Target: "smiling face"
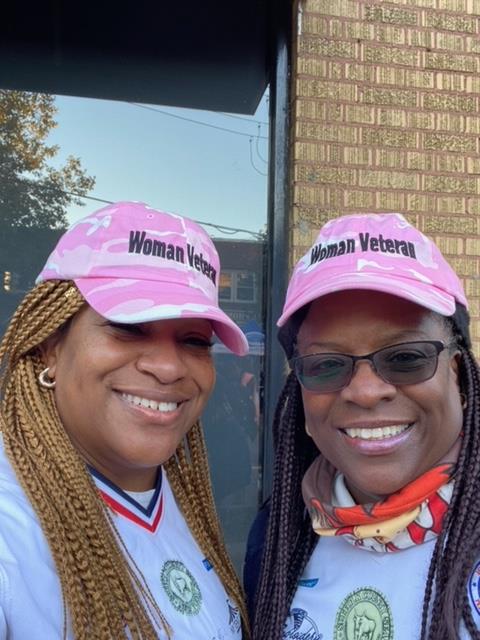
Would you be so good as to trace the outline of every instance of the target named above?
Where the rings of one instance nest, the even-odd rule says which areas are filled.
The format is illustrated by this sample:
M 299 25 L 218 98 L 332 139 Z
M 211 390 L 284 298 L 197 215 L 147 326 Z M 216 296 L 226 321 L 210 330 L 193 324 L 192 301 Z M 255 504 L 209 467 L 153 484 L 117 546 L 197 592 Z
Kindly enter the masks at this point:
M 339 391 L 319 395 L 302 388 L 306 425 L 318 449 L 345 477 L 349 488 L 357 502 L 371 502 L 371 496 L 385 496 L 398 490 L 432 467 L 447 453 L 459 436 L 462 426 L 462 411 L 458 385 L 457 357 L 446 349 L 440 353 L 437 371 L 431 379 L 415 385 L 395 386 L 384 381 L 374 372 L 369 362 L 360 360 L 349 384 Z M 363 355 L 394 344 L 419 340 L 438 340 L 448 343 L 451 338 L 441 319 L 422 307 L 388 294 L 364 291 L 346 291 L 328 295 L 313 302 L 298 334 L 298 355 L 327 352 Z
M 47 341 L 44 352 L 50 376 L 56 379 L 55 400 L 62 423 L 73 444 L 86 461 L 123 489 L 142 491 L 154 486 L 158 466 L 171 456 L 184 436 L 200 416 L 214 386 L 215 374 L 210 349 L 212 330 L 209 321 L 201 319 L 182 319 L 158 321 L 134 325 L 118 325 L 110 323 L 86 305 L 73 319 L 65 333 L 60 333 Z

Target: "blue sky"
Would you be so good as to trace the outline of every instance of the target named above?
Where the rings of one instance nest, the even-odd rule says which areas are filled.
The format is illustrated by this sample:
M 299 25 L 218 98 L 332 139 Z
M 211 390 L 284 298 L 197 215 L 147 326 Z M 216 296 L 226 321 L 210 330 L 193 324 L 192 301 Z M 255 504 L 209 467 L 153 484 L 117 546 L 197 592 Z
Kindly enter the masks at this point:
M 251 117 L 175 108 L 154 105 L 144 108 L 130 103 L 58 96 L 56 100 L 58 125 L 52 132 L 48 142 L 61 146 L 55 164 L 62 163 L 67 155 L 78 156 L 89 174 L 96 176 L 96 186 L 89 195 L 108 200 L 140 200 L 160 209 L 182 213 L 197 220 L 259 232 L 266 223 L 267 189 L 268 123 L 268 96 L 264 96 L 255 115 Z M 102 203 L 85 200 L 85 207 L 72 207 L 68 214 L 71 222 L 101 207 Z M 205 227 L 210 234 L 217 237 L 225 237 L 217 230 Z M 239 135 L 211 127 L 222 127 L 244 134 Z M 181 118 L 208 123 L 210 128 Z M 235 238 L 250 237 L 246 234 L 235 234 Z

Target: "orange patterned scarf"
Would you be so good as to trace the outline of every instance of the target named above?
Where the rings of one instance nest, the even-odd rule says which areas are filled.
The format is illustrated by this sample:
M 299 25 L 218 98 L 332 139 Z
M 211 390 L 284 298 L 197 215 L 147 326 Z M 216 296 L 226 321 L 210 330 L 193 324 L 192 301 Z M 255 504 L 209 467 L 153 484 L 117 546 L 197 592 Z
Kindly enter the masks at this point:
M 440 533 L 453 490 L 453 475 L 461 441 L 457 441 L 444 458 L 434 467 L 398 491 L 377 502 L 368 504 L 356 504 L 346 488 L 345 479 L 321 454 L 317 457 L 305 474 L 302 485 L 303 498 L 311 517 L 314 530 L 320 536 L 343 536 L 351 543 L 362 548 L 384 552 L 391 552 L 428 541 Z

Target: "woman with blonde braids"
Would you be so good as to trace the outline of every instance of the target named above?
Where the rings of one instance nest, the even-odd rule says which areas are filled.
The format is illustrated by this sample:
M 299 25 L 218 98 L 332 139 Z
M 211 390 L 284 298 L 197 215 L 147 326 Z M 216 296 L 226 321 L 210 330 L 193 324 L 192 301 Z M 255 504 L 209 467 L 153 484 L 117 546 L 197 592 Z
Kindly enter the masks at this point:
M 233 353 L 244 354 L 248 347 L 242 331 L 218 308 L 219 258 L 208 235 L 190 219 L 154 210 L 142 203 L 113 204 L 76 223 L 62 236 L 40 275 L 34 289 L 27 294 L 11 320 L 0 347 L 2 382 L 0 465 L 0 638 L 11 640 L 80 639 L 117 640 L 122 639 L 237 640 L 248 635 L 241 589 L 225 550 L 212 499 L 204 441 L 198 421 L 214 384 L 215 375 L 210 350 L 213 332 Z

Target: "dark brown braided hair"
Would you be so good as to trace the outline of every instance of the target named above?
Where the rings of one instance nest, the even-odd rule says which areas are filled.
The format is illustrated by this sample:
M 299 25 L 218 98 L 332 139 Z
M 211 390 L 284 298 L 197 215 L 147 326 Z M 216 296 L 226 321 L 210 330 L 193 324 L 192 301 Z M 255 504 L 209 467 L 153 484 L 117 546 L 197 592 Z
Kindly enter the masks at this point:
M 473 620 L 467 593 L 467 581 L 476 561 L 480 555 L 480 501 L 479 497 L 480 477 L 480 370 L 471 349 L 468 327 L 469 323 L 468 312 L 458 304 L 456 312 L 451 318 L 440 318 L 456 342 L 460 353 L 460 391 L 465 395 L 467 404 L 463 418 L 463 442 L 456 469 L 454 490 L 441 535 L 437 539 L 430 566 L 425 589 L 420 640 L 456 640 L 459 636 L 459 627 L 462 620 L 472 639 L 480 639 L 480 633 Z M 254 640 L 280 640 L 283 636 L 283 629 L 300 578 L 319 539 L 314 532 L 302 498 L 301 485 L 304 474 L 318 454 L 318 450 L 305 431 L 305 419 L 299 383 L 292 371 L 288 376 L 278 402 L 273 427 L 275 452 L 274 475 L 269 521 L 265 541 L 259 582 L 255 599 Z M 292 317 L 288 326 L 280 331 L 279 338 L 289 359 L 293 353 L 297 332 L 309 308 L 304 307 Z

